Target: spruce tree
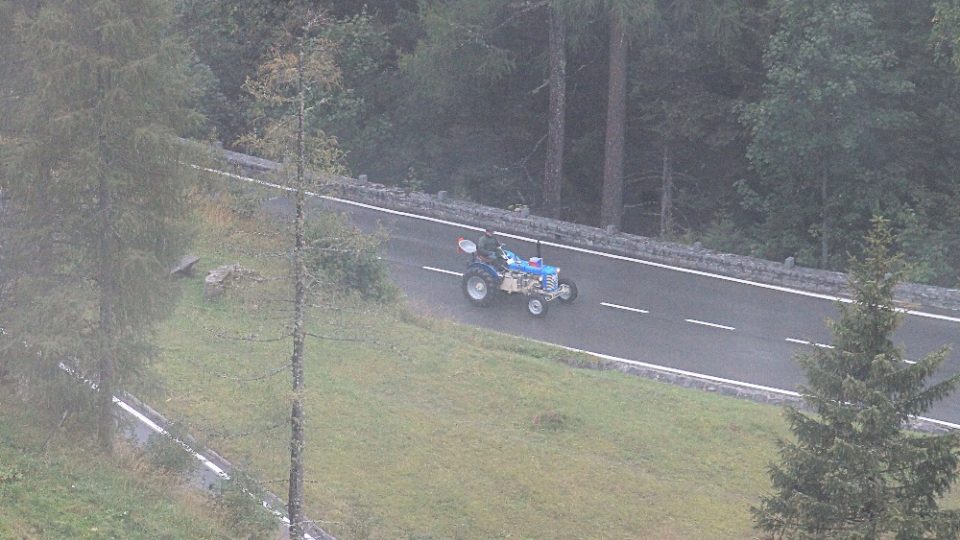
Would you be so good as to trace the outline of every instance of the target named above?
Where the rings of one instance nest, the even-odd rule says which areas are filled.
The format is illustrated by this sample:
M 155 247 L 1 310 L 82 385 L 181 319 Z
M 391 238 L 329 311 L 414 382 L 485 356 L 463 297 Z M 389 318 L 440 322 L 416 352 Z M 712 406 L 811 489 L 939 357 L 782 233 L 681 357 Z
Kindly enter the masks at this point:
M 11 207 L 15 208 L 4 241 L 6 283 L 0 312 L 11 368 L 36 401 L 56 402 L 60 407 L 76 407 L 89 390 L 58 375 L 60 362 L 66 362 L 81 376 L 99 385 L 96 403 L 98 438 L 103 449 L 110 450 L 115 432 L 112 394 L 140 372 L 151 354 L 151 325 L 169 313 L 175 295 L 166 271 L 183 244 L 177 219 L 183 210 L 182 151 L 175 137 L 199 120 L 189 109 L 190 91 L 186 51 L 170 32 L 171 4 L 160 0 L 63 1 L 54 3 L 12 2 L 15 49 L 8 49 L 24 80 L 0 82 L 7 96 L 0 139 L 4 190 Z
M 960 380 L 956 373 L 937 383 L 927 383 L 947 357 L 945 349 L 930 354 L 914 364 L 904 363 L 903 352 L 890 340 L 901 316 L 893 304 L 893 291 L 899 276 L 899 257 L 891 254 L 894 239 L 887 222 L 876 217 L 861 260 L 852 262 L 853 303 L 840 306 L 841 319 L 832 326 L 834 349 L 821 349 L 799 358 L 809 384 L 801 390 L 810 413 L 788 407 L 786 414 L 795 440 L 780 442 L 780 462 L 769 469 L 774 491 L 763 498 L 760 506 L 754 509 L 756 524 L 772 538 L 955 538 L 960 530 L 960 512 L 939 509 L 939 500 L 958 477 L 958 434 L 918 434 L 904 429 L 912 417 L 923 413 L 953 390 Z

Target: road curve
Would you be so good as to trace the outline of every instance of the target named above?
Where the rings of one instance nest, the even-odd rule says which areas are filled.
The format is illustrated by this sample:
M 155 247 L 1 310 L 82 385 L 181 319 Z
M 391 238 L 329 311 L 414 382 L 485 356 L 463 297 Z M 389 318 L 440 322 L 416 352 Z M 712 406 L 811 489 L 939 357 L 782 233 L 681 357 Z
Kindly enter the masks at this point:
M 547 317 L 539 320 L 528 315 L 522 298 L 507 296 L 492 308 L 474 308 L 461 296 L 459 275 L 466 265 L 467 257 L 456 252 L 456 238 L 478 236 L 476 227 L 319 196 L 311 198 L 310 207 L 336 210 L 348 215 L 353 223 L 366 232 L 384 229 L 390 237 L 381 254 L 390 266 L 392 277 L 417 309 L 468 324 L 569 347 L 767 387 L 796 390 L 804 378 L 794 359 L 797 353 L 815 347 L 830 347 L 831 337 L 826 321 L 838 318 L 837 299 L 828 296 L 755 283 L 572 247 L 545 243 L 541 251 L 546 263 L 561 267 L 561 275 L 576 280 L 580 295 L 574 305 L 553 304 Z M 946 345 L 956 349 L 960 320 L 955 313 L 917 311 L 906 314 L 894 340 L 904 349 L 906 360 L 919 358 Z M 934 407 L 928 416 L 947 422 L 960 423 L 960 392 Z M 511 235 L 500 235 L 512 250 L 525 257 L 534 256 L 537 247 L 530 240 Z M 960 370 L 958 355 L 952 353 L 941 370 L 940 377 Z M 281 208 L 290 203 L 275 191 L 267 206 Z

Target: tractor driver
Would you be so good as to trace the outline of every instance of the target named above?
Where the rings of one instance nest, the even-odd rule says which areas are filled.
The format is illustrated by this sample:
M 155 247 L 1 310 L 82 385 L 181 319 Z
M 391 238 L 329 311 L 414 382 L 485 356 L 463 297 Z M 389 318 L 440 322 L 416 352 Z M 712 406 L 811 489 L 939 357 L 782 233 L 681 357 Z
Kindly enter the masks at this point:
M 496 262 L 498 266 L 502 266 L 506 263 L 501 256 L 500 245 L 501 247 L 499 240 L 495 237 L 492 229 L 486 228 L 483 235 L 479 239 L 477 246 L 477 253 Z

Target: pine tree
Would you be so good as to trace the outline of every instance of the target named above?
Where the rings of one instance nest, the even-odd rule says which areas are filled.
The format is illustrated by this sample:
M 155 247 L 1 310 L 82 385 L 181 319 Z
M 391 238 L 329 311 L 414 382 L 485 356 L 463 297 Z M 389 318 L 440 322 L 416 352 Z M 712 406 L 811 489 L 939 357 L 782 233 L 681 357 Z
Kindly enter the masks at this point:
M 608 23 L 607 101 L 604 143 L 603 174 L 601 192 L 600 222 L 602 226 L 611 226 L 617 230 L 622 229 L 623 213 L 624 170 L 628 96 L 627 90 L 628 78 L 628 52 L 631 38 L 636 34 L 656 16 L 656 2 L 649 0 L 584 0 L 579 7 L 582 12 L 598 11 L 604 15 Z
M 171 4 L 160 0 L 95 0 L 53 3 L 16 2 L 14 31 L 19 47 L 11 51 L 30 84 L 13 86 L 13 114 L 4 114 L 2 148 L 5 193 L 17 211 L 4 245 L 8 281 L 0 313 L 9 340 L 16 343 L 13 368 L 37 398 L 72 407 L 84 391 L 74 382 L 64 384 L 56 366 L 65 359 L 81 375 L 98 384 L 98 440 L 108 452 L 114 439 L 113 392 L 138 374 L 151 354 L 151 325 L 169 313 L 175 290 L 167 276 L 168 265 L 179 256 L 184 237 L 176 222 L 184 207 L 180 160 L 185 158 L 175 136 L 199 122 L 189 107 L 191 82 L 186 67 L 187 52 L 170 32 Z
M 780 462 L 769 469 L 775 493 L 764 497 L 754 512 L 757 526 L 774 538 L 955 538 L 960 531 L 960 512 L 940 510 L 937 502 L 957 479 L 959 434 L 916 434 L 903 429 L 912 417 L 923 413 L 953 390 L 960 380 L 960 373 L 933 384 L 926 383 L 946 359 L 946 349 L 930 354 L 913 365 L 903 362 L 903 352 L 890 340 L 900 317 L 893 304 L 893 290 L 899 275 L 899 258 L 891 254 L 893 238 L 887 223 L 876 217 L 861 261 L 853 261 L 853 303 L 841 306 L 841 319 L 833 325 L 834 348 L 799 357 L 809 384 L 802 391 L 812 415 L 790 407 L 786 411 L 795 441 L 780 441 Z

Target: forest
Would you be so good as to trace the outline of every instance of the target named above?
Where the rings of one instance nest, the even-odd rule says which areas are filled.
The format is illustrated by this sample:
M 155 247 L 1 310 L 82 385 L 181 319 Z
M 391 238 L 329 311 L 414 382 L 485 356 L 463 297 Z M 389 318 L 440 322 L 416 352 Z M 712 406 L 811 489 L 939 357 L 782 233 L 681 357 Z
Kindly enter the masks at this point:
M 957 43 L 960 13 L 957 1 L 712 0 L 332 0 L 325 2 L 325 38 L 332 42 L 341 76 L 334 90 L 311 96 L 307 111 L 308 130 L 336 139 L 348 171 L 376 182 L 431 192 L 444 190 L 458 197 L 505 208 L 522 205 L 539 214 L 664 239 L 703 243 L 706 247 L 776 260 L 791 256 L 804 266 L 844 270 L 875 213 L 891 220 L 913 268 L 912 280 L 955 287 L 960 276 L 960 183 L 956 174 L 960 139 Z M 277 35 L 299 18 L 309 2 L 181 0 L 178 26 L 194 49 L 209 135 L 234 148 L 251 129 L 257 106 L 242 86 L 269 54 Z

